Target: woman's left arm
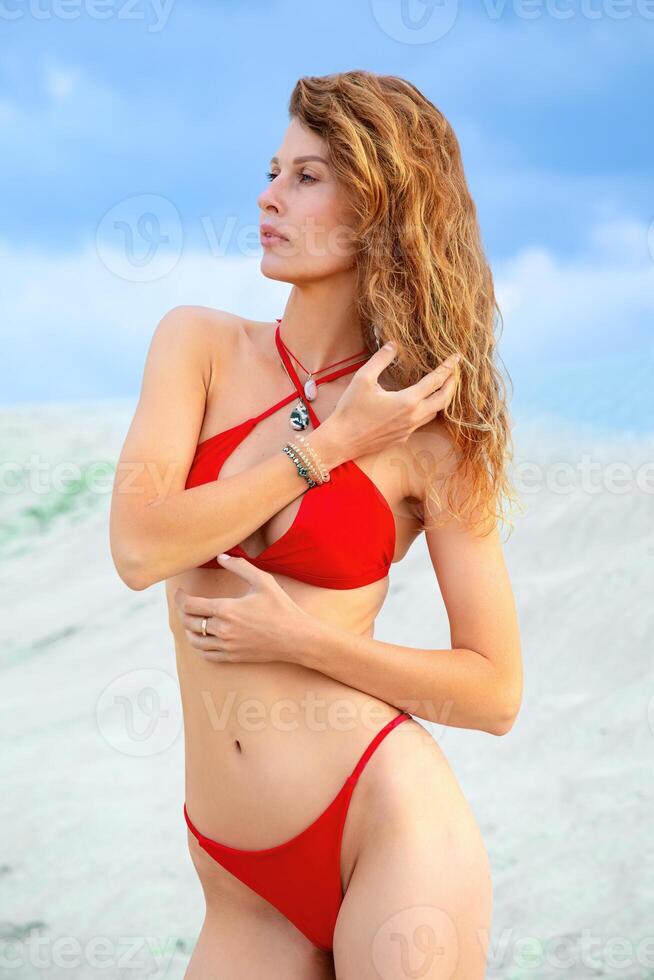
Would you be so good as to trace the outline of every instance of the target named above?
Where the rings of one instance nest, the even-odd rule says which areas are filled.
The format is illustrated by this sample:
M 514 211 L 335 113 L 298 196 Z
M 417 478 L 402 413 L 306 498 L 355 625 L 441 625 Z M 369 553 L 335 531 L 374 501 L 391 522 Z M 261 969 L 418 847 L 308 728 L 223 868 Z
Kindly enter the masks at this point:
M 244 559 L 218 556 L 219 563 L 237 573 L 251 587 L 243 597 L 211 599 L 189 595 L 179 588 L 174 596 L 191 644 L 207 659 L 217 662 L 293 662 L 317 671 L 434 723 L 504 734 L 510 730 L 521 705 L 523 682 L 522 658 L 516 608 L 497 526 L 483 534 L 452 518 L 447 523 L 425 529 L 427 547 L 449 620 L 451 649 L 421 649 L 375 640 L 323 620 L 298 607 L 271 575 Z M 425 427 L 414 442 L 424 458 L 432 459 L 441 473 L 447 472 L 445 452 L 449 446 L 437 425 Z
M 476 535 L 452 521 L 447 526 L 425 531 L 429 552 L 449 617 L 451 649 L 421 649 L 381 641 L 358 634 L 308 613 L 297 605 L 268 572 L 262 571 L 243 558 L 228 558 L 220 563 L 237 573 L 250 587 L 246 595 L 235 598 L 207 598 L 189 595 L 179 588 L 174 596 L 191 645 L 206 659 L 217 663 L 278 661 L 301 664 L 434 723 L 504 734 L 509 731 L 518 712 L 522 696 L 522 662 L 515 604 L 496 528 L 485 536 Z M 200 633 L 203 622 L 207 633 Z
M 457 727 L 482 730 L 498 735 L 508 733 L 519 711 L 522 695 L 522 662 L 515 604 L 497 528 L 482 538 L 453 521 L 445 527 L 425 531 L 430 556 L 449 617 L 452 649 L 419 649 L 367 638 L 308 615 L 295 627 L 293 660 L 432 722 Z
M 435 723 L 480 730 L 499 735 L 509 732 L 521 706 L 523 683 L 522 657 L 516 607 L 495 518 L 488 521 L 482 529 L 472 529 L 468 523 L 451 518 L 445 522 L 423 521 L 428 551 L 449 620 L 451 649 L 419 649 L 377 640 L 310 618 L 303 623 L 298 643 L 294 645 L 296 661 Z M 473 490 L 461 474 L 452 472 L 458 455 L 440 416 L 414 433 L 407 447 L 412 466 L 405 470 L 407 489 L 422 501 L 423 513 L 432 514 L 431 502 L 427 500 L 428 485 L 433 484 L 444 498 L 462 503 Z M 449 474 L 454 478 L 446 495 L 444 480 Z M 398 456 L 397 465 L 405 465 L 406 455 Z

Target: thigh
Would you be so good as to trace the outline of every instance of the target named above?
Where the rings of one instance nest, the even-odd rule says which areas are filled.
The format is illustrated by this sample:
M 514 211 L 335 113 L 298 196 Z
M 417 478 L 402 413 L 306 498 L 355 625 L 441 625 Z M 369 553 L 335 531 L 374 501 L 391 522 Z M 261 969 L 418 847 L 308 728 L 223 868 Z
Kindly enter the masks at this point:
M 207 914 L 183 980 L 248 980 L 259 977 L 269 980 L 334 980 L 333 960 L 332 955 L 319 950 L 302 937 L 290 935 L 283 922 L 275 920 L 274 916 L 262 916 L 233 909 L 222 915 Z
M 427 980 L 484 980 L 493 906 L 490 864 L 477 822 L 443 754 L 425 729 L 419 738 L 411 738 L 402 749 L 403 761 L 399 767 L 386 757 L 386 779 L 379 778 L 375 802 L 337 920 L 333 952 L 336 980 L 404 980 L 412 976 Z
M 334 980 L 332 955 L 319 950 L 281 912 L 215 861 L 201 848 L 189 830 L 188 837 L 189 850 L 204 893 L 206 912 L 204 922 L 183 980 L 249 980 L 255 976 L 271 980 Z

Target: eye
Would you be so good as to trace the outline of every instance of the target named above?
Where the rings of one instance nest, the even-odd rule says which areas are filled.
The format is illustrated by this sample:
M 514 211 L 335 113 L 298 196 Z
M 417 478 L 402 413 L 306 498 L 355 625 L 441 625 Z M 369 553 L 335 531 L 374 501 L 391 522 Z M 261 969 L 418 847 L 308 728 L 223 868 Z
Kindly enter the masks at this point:
M 266 172 L 265 176 L 268 181 L 273 181 L 278 174 L 271 172 Z M 308 181 L 312 183 L 317 181 L 317 179 L 310 175 L 303 172 L 300 176 L 308 179 Z

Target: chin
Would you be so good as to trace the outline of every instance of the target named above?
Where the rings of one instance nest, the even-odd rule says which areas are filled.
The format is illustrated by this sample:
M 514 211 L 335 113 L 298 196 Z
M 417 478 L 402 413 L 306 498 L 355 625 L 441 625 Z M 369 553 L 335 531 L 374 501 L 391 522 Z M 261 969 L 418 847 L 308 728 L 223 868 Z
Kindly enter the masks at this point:
M 308 281 L 313 277 L 302 276 L 297 269 L 293 269 L 293 263 L 279 256 L 264 254 L 261 259 L 260 266 L 260 270 L 263 275 L 269 279 L 296 285 Z
M 291 284 L 295 284 L 294 278 L 291 278 L 290 273 L 281 268 L 274 268 L 275 264 L 264 261 L 261 262 L 260 269 L 261 273 L 268 279 Z

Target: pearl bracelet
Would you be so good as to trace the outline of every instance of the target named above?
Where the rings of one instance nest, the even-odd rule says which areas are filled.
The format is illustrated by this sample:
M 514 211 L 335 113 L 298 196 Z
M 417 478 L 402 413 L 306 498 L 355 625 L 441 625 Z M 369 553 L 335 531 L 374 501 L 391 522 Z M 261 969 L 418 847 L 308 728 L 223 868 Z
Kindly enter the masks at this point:
M 286 444 L 289 445 L 303 461 L 305 465 L 310 472 L 316 483 L 320 485 L 323 482 L 320 473 L 307 452 L 302 450 L 296 443 L 288 441 L 290 442 Z
M 309 453 L 314 460 L 322 483 L 329 482 L 330 478 L 330 472 L 324 465 L 317 452 L 314 448 L 302 434 L 298 434 L 297 438 Z

